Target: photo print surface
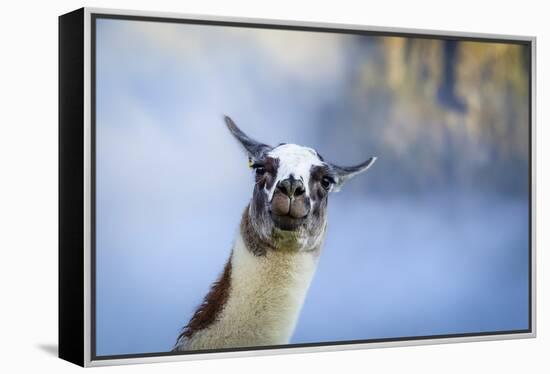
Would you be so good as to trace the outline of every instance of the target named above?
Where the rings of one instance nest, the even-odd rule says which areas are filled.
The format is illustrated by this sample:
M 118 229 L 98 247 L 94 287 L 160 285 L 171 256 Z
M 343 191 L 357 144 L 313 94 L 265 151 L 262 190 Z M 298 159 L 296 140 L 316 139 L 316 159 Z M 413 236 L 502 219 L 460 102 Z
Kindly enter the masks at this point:
M 270 346 L 328 344 L 530 331 L 530 45 L 503 41 L 297 29 L 238 25 L 208 24 L 99 16 L 93 19 L 95 144 L 94 304 L 93 317 L 95 355 L 104 356 L 260 348 Z

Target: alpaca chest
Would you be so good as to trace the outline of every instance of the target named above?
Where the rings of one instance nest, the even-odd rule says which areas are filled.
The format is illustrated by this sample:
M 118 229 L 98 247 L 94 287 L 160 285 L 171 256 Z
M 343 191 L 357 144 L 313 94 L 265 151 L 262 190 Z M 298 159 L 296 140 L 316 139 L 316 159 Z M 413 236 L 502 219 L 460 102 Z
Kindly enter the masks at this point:
M 206 329 L 197 332 L 187 343 L 187 349 L 216 348 L 265 345 L 287 344 L 292 335 L 303 303 L 317 265 L 317 254 L 302 252 L 270 251 L 264 256 L 256 256 L 247 249 L 240 235 L 235 244 L 231 259 L 232 269 L 229 296 L 216 321 Z

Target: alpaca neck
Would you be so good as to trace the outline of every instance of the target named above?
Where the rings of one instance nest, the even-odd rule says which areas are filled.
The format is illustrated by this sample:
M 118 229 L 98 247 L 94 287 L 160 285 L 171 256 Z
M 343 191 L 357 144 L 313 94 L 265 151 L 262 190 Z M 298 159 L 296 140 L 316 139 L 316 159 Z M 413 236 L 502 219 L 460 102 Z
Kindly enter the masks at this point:
M 184 349 L 208 349 L 266 345 L 287 344 L 291 337 L 309 286 L 317 265 L 318 251 L 305 252 L 278 250 L 268 250 L 261 255 L 254 254 L 242 234 L 242 229 L 235 243 L 226 271 L 231 273 L 222 275 L 230 280 L 223 306 L 219 310 L 215 319 L 211 324 L 193 333 L 184 344 Z

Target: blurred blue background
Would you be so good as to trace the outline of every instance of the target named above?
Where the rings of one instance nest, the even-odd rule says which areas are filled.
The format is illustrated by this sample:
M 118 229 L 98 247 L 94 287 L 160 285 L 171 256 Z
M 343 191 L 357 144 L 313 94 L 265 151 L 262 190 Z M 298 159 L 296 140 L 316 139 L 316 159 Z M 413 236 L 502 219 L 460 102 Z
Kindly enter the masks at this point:
M 244 131 L 266 143 L 292 142 L 314 147 L 328 160 L 341 165 L 356 164 L 375 154 L 379 160 L 367 173 L 356 178 L 329 199 L 329 228 L 325 248 L 291 343 L 299 343 L 528 329 L 528 146 L 528 50 L 519 45 L 244 28 L 97 19 L 97 94 L 96 331 L 98 356 L 169 351 L 184 326 L 221 270 L 230 252 L 242 212 L 252 194 L 253 180 L 245 155 L 223 125 L 222 114 L 229 114 Z

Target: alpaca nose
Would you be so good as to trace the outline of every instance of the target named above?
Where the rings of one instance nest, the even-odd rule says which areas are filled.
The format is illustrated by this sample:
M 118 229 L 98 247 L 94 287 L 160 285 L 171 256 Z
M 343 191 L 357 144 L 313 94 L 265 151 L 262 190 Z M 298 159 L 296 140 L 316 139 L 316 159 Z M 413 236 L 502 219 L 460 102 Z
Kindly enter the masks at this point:
M 299 196 L 305 193 L 304 183 L 299 179 L 295 179 L 292 175 L 286 179 L 279 182 L 277 187 L 279 191 L 280 191 L 290 198 Z

